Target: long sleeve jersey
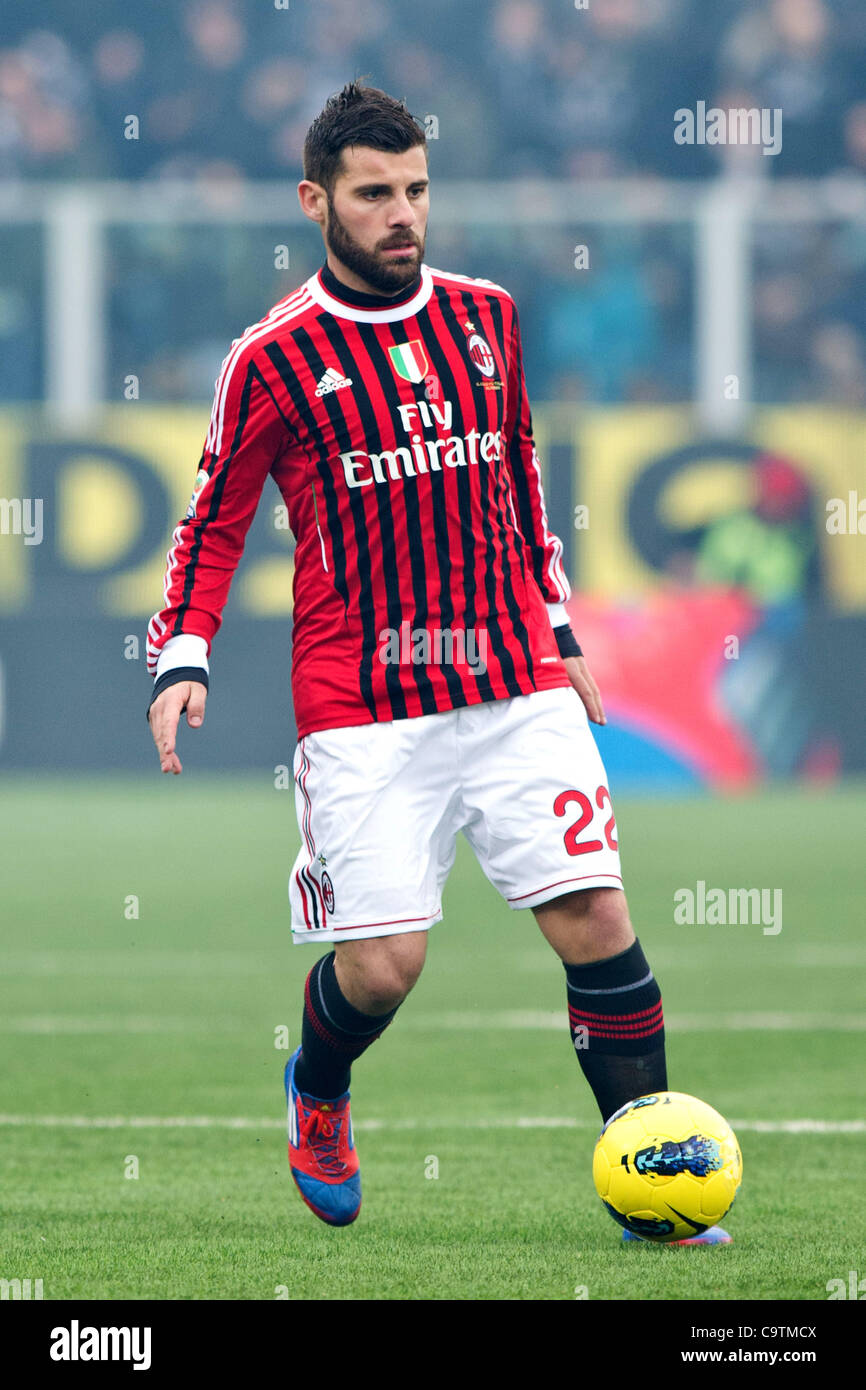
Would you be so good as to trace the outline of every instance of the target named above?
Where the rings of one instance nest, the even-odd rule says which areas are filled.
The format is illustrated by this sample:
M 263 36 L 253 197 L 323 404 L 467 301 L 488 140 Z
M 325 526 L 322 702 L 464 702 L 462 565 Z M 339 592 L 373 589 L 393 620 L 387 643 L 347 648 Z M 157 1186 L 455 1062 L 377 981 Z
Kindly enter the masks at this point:
M 518 315 L 512 297 L 495 283 L 422 267 L 416 281 L 394 300 L 347 290 L 326 266 L 233 342 L 219 374 L 210 422 L 189 511 L 173 533 L 165 574 L 164 605 L 148 626 L 148 668 L 157 678 L 176 667 L 206 667 L 248 529 L 269 473 L 281 491 L 295 543 L 292 690 L 299 737 L 321 729 L 405 718 L 570 684 L 551 627 L 568 621 L 562 606 L 570 595 L 559 540 L 549 531 L 523 369 Z

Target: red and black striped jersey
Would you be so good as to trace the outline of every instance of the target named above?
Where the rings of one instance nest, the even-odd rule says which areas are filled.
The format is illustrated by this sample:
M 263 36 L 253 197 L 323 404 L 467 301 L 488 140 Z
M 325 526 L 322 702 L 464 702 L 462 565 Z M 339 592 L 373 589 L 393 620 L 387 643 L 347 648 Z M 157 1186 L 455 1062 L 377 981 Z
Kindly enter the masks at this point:
M 404 718 L 570 684 L 550 624 L 568 621 L 560 607 L 570 596 L 559 542 L 548 526 L 524 376 L 517 310 L 509 293 L 491 282 L 423 267 L 416 281 L 398 298 L 385 300 L 346 289 L 326 266 L 235 340 L 218 377 L 213 409 L 190 508 L 174 532 L 165 575 L 164 606 L 148 626 L 148 666 L 158 677 L 174 667 L 204 667 L 256 507 L 269 473 L 282 493 L 295 541 L 292 689 L 299 736 L 326 728 Z

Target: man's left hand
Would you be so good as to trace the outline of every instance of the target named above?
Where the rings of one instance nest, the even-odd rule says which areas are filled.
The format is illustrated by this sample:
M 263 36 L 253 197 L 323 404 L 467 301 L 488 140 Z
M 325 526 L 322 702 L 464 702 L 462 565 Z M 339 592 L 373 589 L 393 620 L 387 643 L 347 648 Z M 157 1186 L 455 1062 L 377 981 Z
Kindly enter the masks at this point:
M 604 726 L 607 722 L 599 690 L 583 657 L 568 657 L 563 660 L 572 685 L 582 700 L 590 721 Z

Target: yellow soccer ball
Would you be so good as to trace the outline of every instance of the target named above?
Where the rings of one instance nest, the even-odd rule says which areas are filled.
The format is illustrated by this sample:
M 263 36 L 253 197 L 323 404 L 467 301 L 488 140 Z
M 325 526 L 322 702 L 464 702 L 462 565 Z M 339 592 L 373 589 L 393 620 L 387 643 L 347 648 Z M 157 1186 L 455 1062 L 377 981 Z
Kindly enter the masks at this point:
M 737 1138 L 727 1121 L 709 1105 L 691 1095 L 670 1091 L 641 1096 L 627 1103 L 608 1119 L 597 1140 L 593 1160 L 593 1178 L 600 1198 L 615 1221 L 641 1237 L 663 1244 L 699 1234 L 725 1217 L 736 1195 L 742 1178 L 742 1158 Z

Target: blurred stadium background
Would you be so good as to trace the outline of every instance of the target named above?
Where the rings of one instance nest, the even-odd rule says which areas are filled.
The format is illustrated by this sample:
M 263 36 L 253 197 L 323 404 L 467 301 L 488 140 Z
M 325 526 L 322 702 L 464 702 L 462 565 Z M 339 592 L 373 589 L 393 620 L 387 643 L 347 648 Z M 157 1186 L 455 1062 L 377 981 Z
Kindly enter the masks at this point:
M 743 786 L 772 775 L 826 779 L 866 768 L 866 731 L 858 692 L 866 669 L 866 573 L 861 535 L 827 531 L 827 503 L 866 488 L 866 14 L 860 0 L 744 0 L 714 8 L 695 0 L 593 0 L 586 10 L 550 0 L 430 0 L 421 8 L 381 0 L 261 5 L 250 0 L 196 0 L 160 5 L 57 0 L 39 13 L 0 2 L 0 496 L 7 500 L 0 551 L 1 766 L 144 768 L 153 758 L 139 727 L 146 690 L 141 633 L 159 598 L 165 547 L 194 479 L 216 373 L 231 340 L 321 263 L 318 234 L 300 219 L 295 193 L 304 130 L 328 94 L 358 73 L 403 96 L 428 129 L 434 186 L 428 262 L 505 283 L 520 305 L 530 389 L 553 523 L 563 538 L 575 590 L 574 625 L 606 694 L 613 726 L 601 736 L 615 786 Z M 291 608 L 291 538 L 263 502 L 216 649 L 213 732 L 194 753 L 199 766 L 261 766 L 291 742 L 287 657 Z M 674 142 L 674 111 L 697 104 L 783 110 L 782 149 Z M 16 538 L 15 499 L 43 499 L 43 540 Z

